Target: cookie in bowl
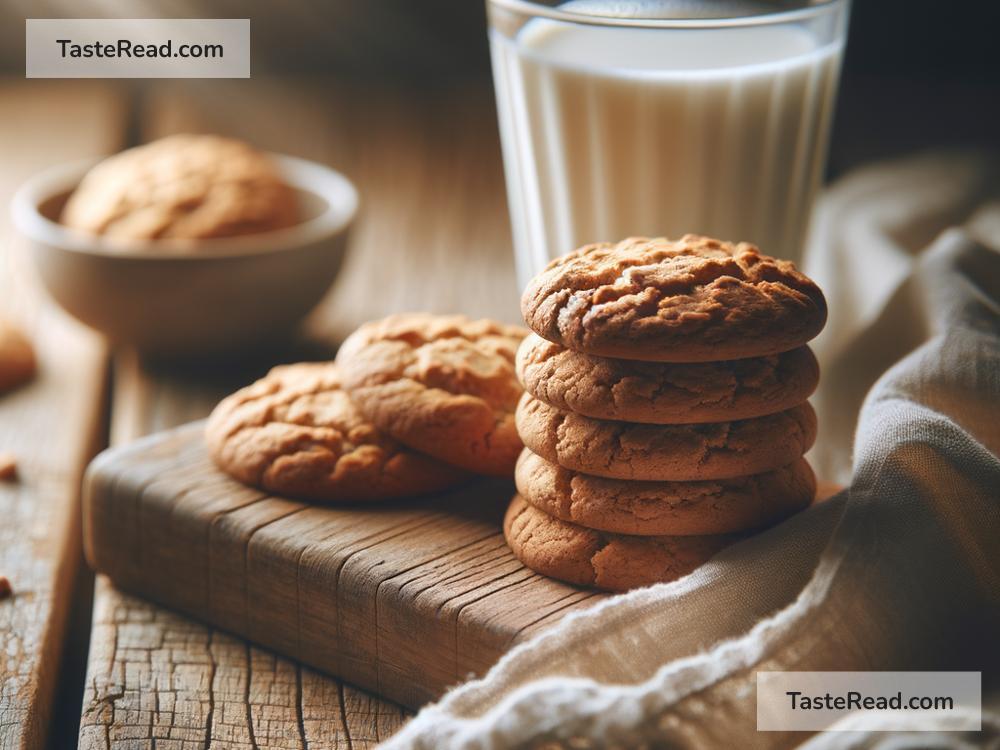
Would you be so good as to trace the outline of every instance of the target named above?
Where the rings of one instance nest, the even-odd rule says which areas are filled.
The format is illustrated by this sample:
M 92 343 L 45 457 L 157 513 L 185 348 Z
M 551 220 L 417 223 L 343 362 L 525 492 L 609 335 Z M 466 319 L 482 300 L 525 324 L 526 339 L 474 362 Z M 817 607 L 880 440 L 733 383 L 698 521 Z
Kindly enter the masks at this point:
M 179 134 L 127 150 L 104 160 L 87 172 L 61 212 L 60 223 L 75 230 L 114 239 L 131 240 L 173 239 L 188 240 L 239 236 L 288 228 L 299 221 L 300 212 L 294 190 L 286 183 L 272 159 L 243 141 L 211 135 Z

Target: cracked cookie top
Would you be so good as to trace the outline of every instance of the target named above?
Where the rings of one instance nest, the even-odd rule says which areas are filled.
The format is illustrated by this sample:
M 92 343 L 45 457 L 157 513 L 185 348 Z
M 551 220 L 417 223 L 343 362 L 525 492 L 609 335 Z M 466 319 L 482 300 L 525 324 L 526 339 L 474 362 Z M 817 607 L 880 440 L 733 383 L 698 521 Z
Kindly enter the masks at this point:
M 779 413 L 743 420 L 713 423 L 676 425 L 657 425 L 601 420 L 557 409 L 525 393 L 516 413 L 517 428 L 526 446 L 535 453 L 563 467 L 592 475 L 621 479 L 660 481 L 690 481 L 736 477 L 773 470 L 797 460 L 811 447 L 816 435 L 816 417 L 811 405 L 805 403 Z
M 180 134 L 130 149 L 104 160 L 87 173 L 66 204 L 60 220 L 66 226 L 89 233 L 124 240 L 144 240 L 163 239 L 194 240 L 251 234 L 289 227 L 300 219 L 295 193 L 282 179 L 276 167 L 267 156 L 243 142 L 209 135 L 188 135 Z
M 736 535 L 673 536 L 631 536 L 594 530 L 553 517 L 531 506 L 519 495 L 514 495 L 504 518 L 504 537 L 517 558 L 529 568 L 539 573 L 572 583 L 614 591 L 622 591 L 677 579 L 691 572 L 726 546 L 740 539 Z
M 781 354 L 747 359 L 699 363 L 667 363 L 605 358 L 573 351 L 531 333 L 524 341 L 517 353 L 517 373 L 527 392 L 555 407 L 602 419 L 659 424 L 676 424 L 721 421 L 759 416 L 784 410 L 807 399 L 819 381 L 819 367 L 809 347 L 801 347 Z
M 618 358 L 670 362 L 700 362 L 763 356 L 787 351 L 806 343 L 822 329 L 828 312 L 821 290 L 791 263 L 764 255 L 753 244 L 736 244 L 688 234 L 675 242 L 664 238 L 630 238 L 620 242 L 588 245 L 551 262 L 526 288 L 520 305 L 527 325 L 545 339 L 585 353 Z
M 341 386 L 340 374 L 334 363 L 303 363 L 274 368 L 267 376 L 224 399 L 211 414 L 206 427 L 206 440 L 211 456 L 218 466 L 240 481 L 274 493 L 323 501 L 350 502 L 423 494 L 452 486 L 468 477 L 465 472 L 410 449 L 385 434 L 362 416 Z
M 377 426 L 402 442 L 452 464 L 483 474 L 510 476 L 522 446 L 515 429 L 513 414 L 522 390 L 515 373 L 514 361 L 516 350 L 527 331 L 520 327 L 501 324 L 490 320 L 472 320 L 463 316 L 414 313 L 395 315 L 362 326 L 344 342 L 336 358 L 344 376 L 344 382 L 361 411 Z

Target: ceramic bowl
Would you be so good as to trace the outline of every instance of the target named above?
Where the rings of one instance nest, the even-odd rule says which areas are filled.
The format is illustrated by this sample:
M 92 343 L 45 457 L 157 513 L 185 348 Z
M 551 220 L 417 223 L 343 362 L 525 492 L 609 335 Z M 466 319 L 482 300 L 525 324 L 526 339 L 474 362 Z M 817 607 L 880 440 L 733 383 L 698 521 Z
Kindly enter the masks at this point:
M 64 309 L 84 323 L 106 335 L 113 344 L 131 346 L 146 354 L 169 356 L 220 353 L 248 349 L 288 334 L 325 295 L 342 265 L 349 228 L 359 207 L 358 192 L 345 176 L 322 165 L 287 156 L 272 155 L 287 183 L 297 192 L 304 220 L 290 228 L 244 236 L 182 243 L 167 239 L 122 243 L 68 229 L 56 221 L 66 200 L 96 160 L 56 167 L 33 177 L 18 190 L 11 205 L 15 227 L 30 240 L 31 255 L 45 288 Z

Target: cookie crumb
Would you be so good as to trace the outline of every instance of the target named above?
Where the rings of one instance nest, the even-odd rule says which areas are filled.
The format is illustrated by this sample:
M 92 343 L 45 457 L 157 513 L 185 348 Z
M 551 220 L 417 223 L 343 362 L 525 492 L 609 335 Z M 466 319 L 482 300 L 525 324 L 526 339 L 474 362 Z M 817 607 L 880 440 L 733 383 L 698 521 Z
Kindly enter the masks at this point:
M 22 330 L 10 321 L 0 318 L 0 393 L 4 393 L 13 389 L 32 379 L 36 375 L 37 365 L 36 356 L 31 342 Z
M 0 575 L 0 601 L 12 596 L 13 591 L 9 579 L 5 576 Z
M 0 480 L 5 481 L 14 481 L 17 477 L 17 459 L 12 453 L 6 452 L 0 452 Z

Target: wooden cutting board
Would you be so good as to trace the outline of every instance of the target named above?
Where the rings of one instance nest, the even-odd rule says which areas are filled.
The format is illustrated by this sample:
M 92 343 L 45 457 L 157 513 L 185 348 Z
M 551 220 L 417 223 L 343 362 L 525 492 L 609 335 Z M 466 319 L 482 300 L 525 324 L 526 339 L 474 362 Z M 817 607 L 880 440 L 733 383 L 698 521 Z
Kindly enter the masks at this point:
M 514 488 L 509 481 L 485 480 L 443 495 L 404 503 L 328 508 L 271 496 L 236 483 L 218 471 L 208 459 L 202 440 L 201 421 L 103 452 L 91 463 L 84 484 L 84 538 L 90 564 L 123 588 L 223 628 L 410 707 L 418 707 L 473 674 L 482 674 L 516 643 L 557 622 L 569 612 L 595 603 L 603 595 L 562 584 L 530 572 L 511 555 L 500 530 L 502 515 Z

